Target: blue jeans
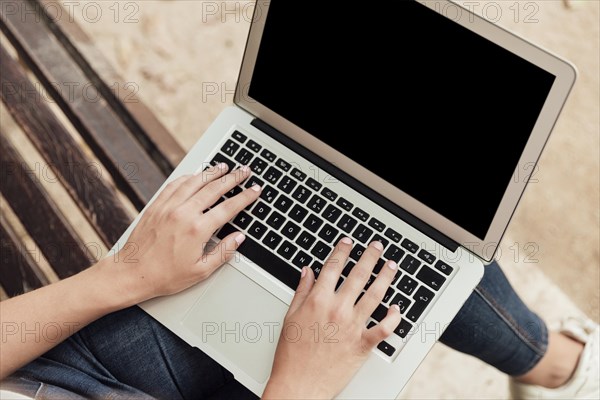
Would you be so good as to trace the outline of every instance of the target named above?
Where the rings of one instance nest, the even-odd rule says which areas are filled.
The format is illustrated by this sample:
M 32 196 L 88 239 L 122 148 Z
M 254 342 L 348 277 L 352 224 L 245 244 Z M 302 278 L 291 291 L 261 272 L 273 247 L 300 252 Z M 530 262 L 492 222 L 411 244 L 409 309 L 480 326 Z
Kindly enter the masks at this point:
M 144 398 L 177 399 L 257 398 L 237 382 L 230 373 L 201 351 L 188 345 L 136 306 L 106 316 L 91 324 L 39 358 L 19 370 L 3 382 L 3 388 L 32 397 L 69 399 L 92 398 Z M 476 357 L 507 374 L 515 376 L 521 375 L 532 369 L 545 353 L 548 341 L 546 324 L 520 300 L 498 265 L 494 263 L 486 267 L 484 277 L 441 338 L 441 342 L 459 351 Z

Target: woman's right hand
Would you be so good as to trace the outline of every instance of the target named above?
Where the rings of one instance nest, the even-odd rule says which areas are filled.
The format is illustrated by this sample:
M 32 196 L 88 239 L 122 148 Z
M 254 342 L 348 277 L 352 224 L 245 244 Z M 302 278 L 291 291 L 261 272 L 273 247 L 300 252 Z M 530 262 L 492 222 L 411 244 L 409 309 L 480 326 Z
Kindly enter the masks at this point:
M 302 276 L 294 298 L 287 313 L 275 356 L 271 377 L 263 395 L 265 399 L 285 399 L 333 398 L 346 386 L 377 344 L 388 337 L 400 321 L 399 308 L 395 305 L 390 308 L 386 317 L 378 324 L 370 329 L 366 329 L 366 322 L 383 298 L 397 271 L 396 263 L 388 261 L 366 293 L 356 302 L 383 250 L 380 242 L 372 242 L 337 292 L 335 288 L 352 248 L 352 239 L 344 238 L 338 244 L 329 258 L 316 281 L 312 270 L 304 266 Z

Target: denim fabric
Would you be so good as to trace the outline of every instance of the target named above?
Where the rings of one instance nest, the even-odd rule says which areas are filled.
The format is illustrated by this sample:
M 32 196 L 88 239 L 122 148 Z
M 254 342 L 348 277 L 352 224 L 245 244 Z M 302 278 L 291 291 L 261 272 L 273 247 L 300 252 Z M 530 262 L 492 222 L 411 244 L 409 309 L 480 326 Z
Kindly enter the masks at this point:
M 47 353 L 19 370 L 2 383 L 5 389 L 35 398 L 86 399 L 92 398 L 113 399 L 144 399 L 148 398 L 169 399 L 255 399 L 254 395 L 236 381 L 230 373 L 201 351 L 188 345 L 136 306 L 109 315 L 93 323 Z M 442 342 L 457 350 L 475 356 L 510 375 L 520 375 L 531 369 L 545 353 L 547 342 L 547 330 L 542 320 L 524 305 L 512 288 L 496 263 L 486 266 L 484 278 L 441 338 Z

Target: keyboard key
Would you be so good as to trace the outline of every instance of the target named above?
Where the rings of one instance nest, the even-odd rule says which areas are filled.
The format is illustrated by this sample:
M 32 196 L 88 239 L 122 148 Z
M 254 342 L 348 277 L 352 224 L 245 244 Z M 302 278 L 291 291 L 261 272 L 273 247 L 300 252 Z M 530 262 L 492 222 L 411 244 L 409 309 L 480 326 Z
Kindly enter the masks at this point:
M 311 255 L 312 254 L 321 260 L 325 260 L 327 256 L 328 256 L 332 249 L 333 248 L 329 246 L 321 241 L 318 241 L 311 251 Z
M 414 296 L 415 302 L 413 306 L 409 310 L 406 315 L 406 316 L 410 321 L 415 322 L 417 321 L 435 294 L 431 292 L 422 285 L 417 291 Z
M 240 145 L 236 143 L 231 140 L 227 140 L 226 142 L 221 149 L 222 152 L 231 157 L 233 157 L 236 152 L 240 147 Z
M 373 273 L 378 274 L 380 274 L 379 273 L 384 265 L 385 265 L 385 260 L 381 259 L 379 259 L 374 267 L 373 272 Z
M 311 193 L 309 189 L 304 186 L 300 185 L 294 192 L 292 196 L 296 200 L 301 203 L 305 203 L 308 198 L 310 197 Z
M 367 325 L 367 329 L 369 329 L 377 325 L 377 323 L 373 321 L 369 321 L 369 323 Z M 364 293 L 361 293 L 361 297 L 362 295 Z M 357 301 L 358 303 L 358 300 Z
M 243 143 L 247 140 L 247 136 L 246 136 L 237 130 L 233 132 L 232 137 L 236 140 L 241 143 Z
M 247 143 L 247 147 L 251 149 L 252 151 L 257 152 L 262 148 L 262 146 L 252 140 L 251 140 Z
M 318 192 L 321 188 L 323 186 L 319 182 L 312 178 L 308 178 L 307 182 L 306 180 L 306 185 L 310 188 Z
M 229 191 L 224 194 L 225 197 L 230 198 L 235 196 L 243 191 L 239 186 L 235 186 Z
M 304 230 L 300 235 L 296 241 L 298 245 L 306 250 L 310 249 L 310 248 L 314 242 L 315 242 L 316 238 Z
M 385 225 L 380 221 L 373 217 L 369 220 L 368 225 L 376 230 L 376 231 L 381 232 L 385 229 Z
M 274 211 L 269 217 L 266 222 L 270 226 L 274 229 L 277 230 L 282 226 L 285 221 L 285 217 L 276 211 Z
M 301 171 L 297 168 L 293 168 L 290 174 L 293 177 L 302 182 L 303 181 L 306 179 L 307 175 L 303 172 Z
M 371 275 L 367 281 L 364 288 L 365 291 L 369 289 L 369 288 L 376 278 L 374 275 Z
M 257 175 L 261 175 L 267 166 L 267 164 L 265 161 L 258 157 L 256 157 L 252 162 L 250 165 L 251 170 Z
M 350 254 L 350 258 L 355 259 L 353 260 L 359 261 L 360 258 L 363 254 L 365 250 L 365 247 L 364 247 L 359 244 L 355 244 Z
M 282 194 L 278 198 L 274 204 L 274 207 L 279 210 L 285 213 L 289 210 L 293 203 L 293 201 L 289 198 Z
M 323 223 L 323 220 L 311 213 L 304 223 L 303 226 L 311 231 L 311 232 L 316 233 L 319 228 Z
M 372 238 L 371 242 L 372 241 L 379 241 L 383 246 L 385 248 L 388 246 L 389 242 L 390 241 L 377 234 Z
M 352 215 L 353 215 L 358 218 L 362 221 L 365 222 L 369 218 L 369 214 L 357 207 L 357 209 L 356 207 L 352 213 Z
M 394 277 L 392 281 L 391 285 L 395 285 L 398 280 L 402 274 L 402 272 L 398 269 L 395 276 Z
M 352 261 L 348 261 L 342 272 L 342 275 L 346 277 L 348 277 L 352 269 L 356 264 L 356 263 Z
M 405 338 L 408 334 L 412 328 L 412 324 L 411 324 L 407 321 L 404 319 L 402 319 L 399 325 L 398 325 L 394 331 L 395 334 L 402 338 Z
M 325 206 L 326 204 L 326 200 L 321 197 L 315 194 L 308 203 L 307 205 L 309 209 L 317 214 L 319 214 Z
M 418 253 L 418 257 L 428 263 L 431 264 L 435 261 L 436 258 L 430 253 L 423 249 Z
M 337 224 L 337 227 L 341 228 L 343 230 L 347 233 L 350 233 L 357 223 L 357 220 L 348 215 L 343 215 Z
M 395 292 L 393 289 L 394 288 L 389 287 L 386 292 L 382 301 L 384 303 L 385 303 L 389 302 L 392 297 L 393 296 Z
M 341 275 L 337 282 L 335 288 L 336 292 L 343 283 L 344 281 L 344 279 Z
M 317 261 L 315 261 L 311 266 L 311 268 L 313 271 L 316 279 L 319 275 L 323 267 L 323 264 Z
M 299 226 L 290 221 L 288 221 L 281 231 L 283 235 L 292 240 L 297 236 L 301 229 Z
M 308 213 L 308 211 L 304 208 L 299 205 L 296 204 L 288 214 L 290 218 L 299 223 L 301 223 Z
M 303 251 L 299 251 L 292 261 L 292 263 L 301 269 L 305 266 L 309 266 L 313 259 L 313 258 L 304 252 Z
M 283 174 L 282 172 L 274 167 L 270 167 L 267 171 L 263 176 L 264 179 L 268 182 L 272 184 L 275 184 Z
M 326 224 L 321 230 L 318 235 L 320 238 L 327 242 L 332 243 L 333 241 L 339 233 L 339 231 L 335 228 L 328 224 Z
M 381 341 L 377 346 L 378 349 L 388 356 L 392 356 L 396 350 L 395 348 L 386 342 L 385 341 Z
M 267 149 L 263 149 L 262 153 L 261 151 L 261 156 L 268 160 L 269 162 L 273 162 L 277 158 L 276 155 L 271 152 Z
M 288 241 L 287 240 L 283 242 L 283 243 L 279 248 L 277 252 L 279 254 L 283 257 L 289 260 L 297 250 L 297 247 Z
M 418 285 L 418 282 L 414 279 L 407 275 L 405 275 L 400 281 L 397 286 L 399 290 L 407 295 L 411 296 Z
M 267 227 L 261 223 L 257 221 L 255 221 L 250 228 L 249 227 L 248 233 L 254 237 L 260 240 L 267 230 Z
M 417 270 L 421 264 L 417 259 L 410 255 L 407 255 L 402 261 L 399 266 L 402 269 L 407 272 L 411 274 L 414 274 Z
M 260 202 L 252 209 L 252 214 L 262 220 L 266 218 L 266 216 L 270 213 L 271 209 L 271 208 L 262 202 Z
M 249 188 L 255 185 L 260 185 L 258 186 L 264 187 L 264 182 L 260 179 L 255 176 L 250 176 L 250 177 L 245 185 L 244 184 L 245 188 Z
M 211 165 L 217 165 L 221 163 L 223 163 L 227 164 L 229 171 L 233 170 L 234 166 L 235 168 L 235 163 L 228 158 L 224 155 L 220 153 L 217 153 L 214 157 L 211 162 Z
M 339 198 L 336 204 L 346 211 L 350 211 L 353 207 L 353 204 L 349 201 L 342 197 L 340 198 Z
M 393 241 L 397 243 L 401 240 L 402 236 L 401 234 L 390 228 L 389 228 L 385 231 L 384 235 Z
M 277 187 L 285 192 L 285 193 L 290 194 L 294 188 L 297 184 L 295 180 L 288 176 L 284 176 L 280 182 L 279 183 Z
M 272 231 L 269 231 L 263 239 L 262 242 L 263 243 L 268 247 L 273 250 L 275 250 L 277 246 L 278 246 L 282 239 L 283 238 L 276 233 Z
M 437 291 L 445 282 L 446 278 L 429 267 L 424 265 L 416 276 L 416 278 L 420 280 L 428 286 Z
M 440 271 L 447 276 L 450 275 L 453 270 L 453 268 L 440 260 L 435 264 L 435 268 Z
M 387 314 L 388 310 L 388 308 L 381 304 L 379 304 L 371 316 L 371 318 L 379 322 L 385 318 Z
M 413 253 L 415 253 L 418 249 L 419 248 L 417 244 L 406 238 L 402 241 L 401 246 L 404 248 L 408 250 Z
M 390 245 L 390 246 L 386 252 L 384 253 L 384 257 L 389 260 L 393 260 L 394 262 L 399 263 L 401 258 L 404 256 L 405 252 L 398 247 L 394 245 Z
M 252 261 L 286 285 L 295 291 L 300 279 L 300 272 L 289 264 L 281 259 L 250 237 L 247 237 L 243 243 L 238 247 L 238 251 L 247 258 Z M 230 224 L 226 224 L 216 236 L 221 239 L 238 230 Z
M 400 307 L 400 311 L 403 315 L 404 314 L 412 302 L 407 298 L 401 294 L 399 292 L 394 298 L 390 304 L 390 305 L 395 304 L 399 306 Z
M 281 169 L 286 172 L 289 171 L 292 166 L 286 161 L 280 158 L 276 161 L 275 165 Z
M 244 148 L 239 151 L 239 153 L 235 156 L 235 160 L 242 165 L 248 165 L 253 158 L 254 157 L 253 153 L 248 150 Z
M 342 211 L 338 208 L 331 204 L 329 204 L 325 209 L 325 210 L 322 215 L 328 221 L 332 223 L 335 223 L 342 213 Z
M 242 229 L 246 229 L 249 225 L 252 222 L 253 218 L 245 212 L 241 211 L 233 220 L 233 223 Z
M 264 200 L 269 204 L 273 202 L 278 195 L 279 193 L 278 191 L 269 185 L 266 185 L 263 189 L 262 194 L 261 192 L 260 198 Z
M 364 225 L 360 224 L 353 233 L 352 236 L 356 239 L 363 243 L 367 243 L 374 231 Z
M 337 194 L 328 188 L 324 188 L 321 193 L 323 196 L 331 201 L 335 201 L 335 200 L 338 196 Z

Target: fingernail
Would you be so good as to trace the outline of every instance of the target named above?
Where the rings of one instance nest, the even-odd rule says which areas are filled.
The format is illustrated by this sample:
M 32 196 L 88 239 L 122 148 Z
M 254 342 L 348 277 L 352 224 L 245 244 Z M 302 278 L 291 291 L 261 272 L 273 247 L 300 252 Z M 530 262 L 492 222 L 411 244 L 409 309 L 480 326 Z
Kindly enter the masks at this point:
M 353 244 L 353 243 L 352 239 L 348 238 L 349 237 L 345 237 L 341 239 L 341 242 L 345 244 Z
M 306 269 L 306 267 L 303 267 L 301 271 L 301 278 L 304 278 L 307 272 Z
M 381 242 L 379 241 L 375 241 L 371 243 L 372 246 L 381 251 L 382 249 L 383 251 L 383 246 Z
M 261 190 L 261 186 L 259 185 L 254 184 L 256 185 L 254 185 L 250 188 L 256 192 L 260 192 Z
M 246 238 L 246 236 L 245 235 L 240 233 L 240 234 L 235 237 L 235 239 L 234 239 L 237 244 L 237 246 L 239 246 L 243 243 Z
M 250 170 L 249 166 L 246 165 L 242 167 L 241 170 L 244 173 L 246 173 L 250 171 Z
M 397 268 L 397 263 L 393 261 L 388 261 L 388 267 L 393 270 L 396 270 Z
M 227 164 L 225 163 L 220 163 L 215 167 L 218 169 L 223 170 L 227 170 L 229 168 Z
M 400 312 L 400 307 L 396 304 L 392 305 L 392 307 L 398 312 Z

